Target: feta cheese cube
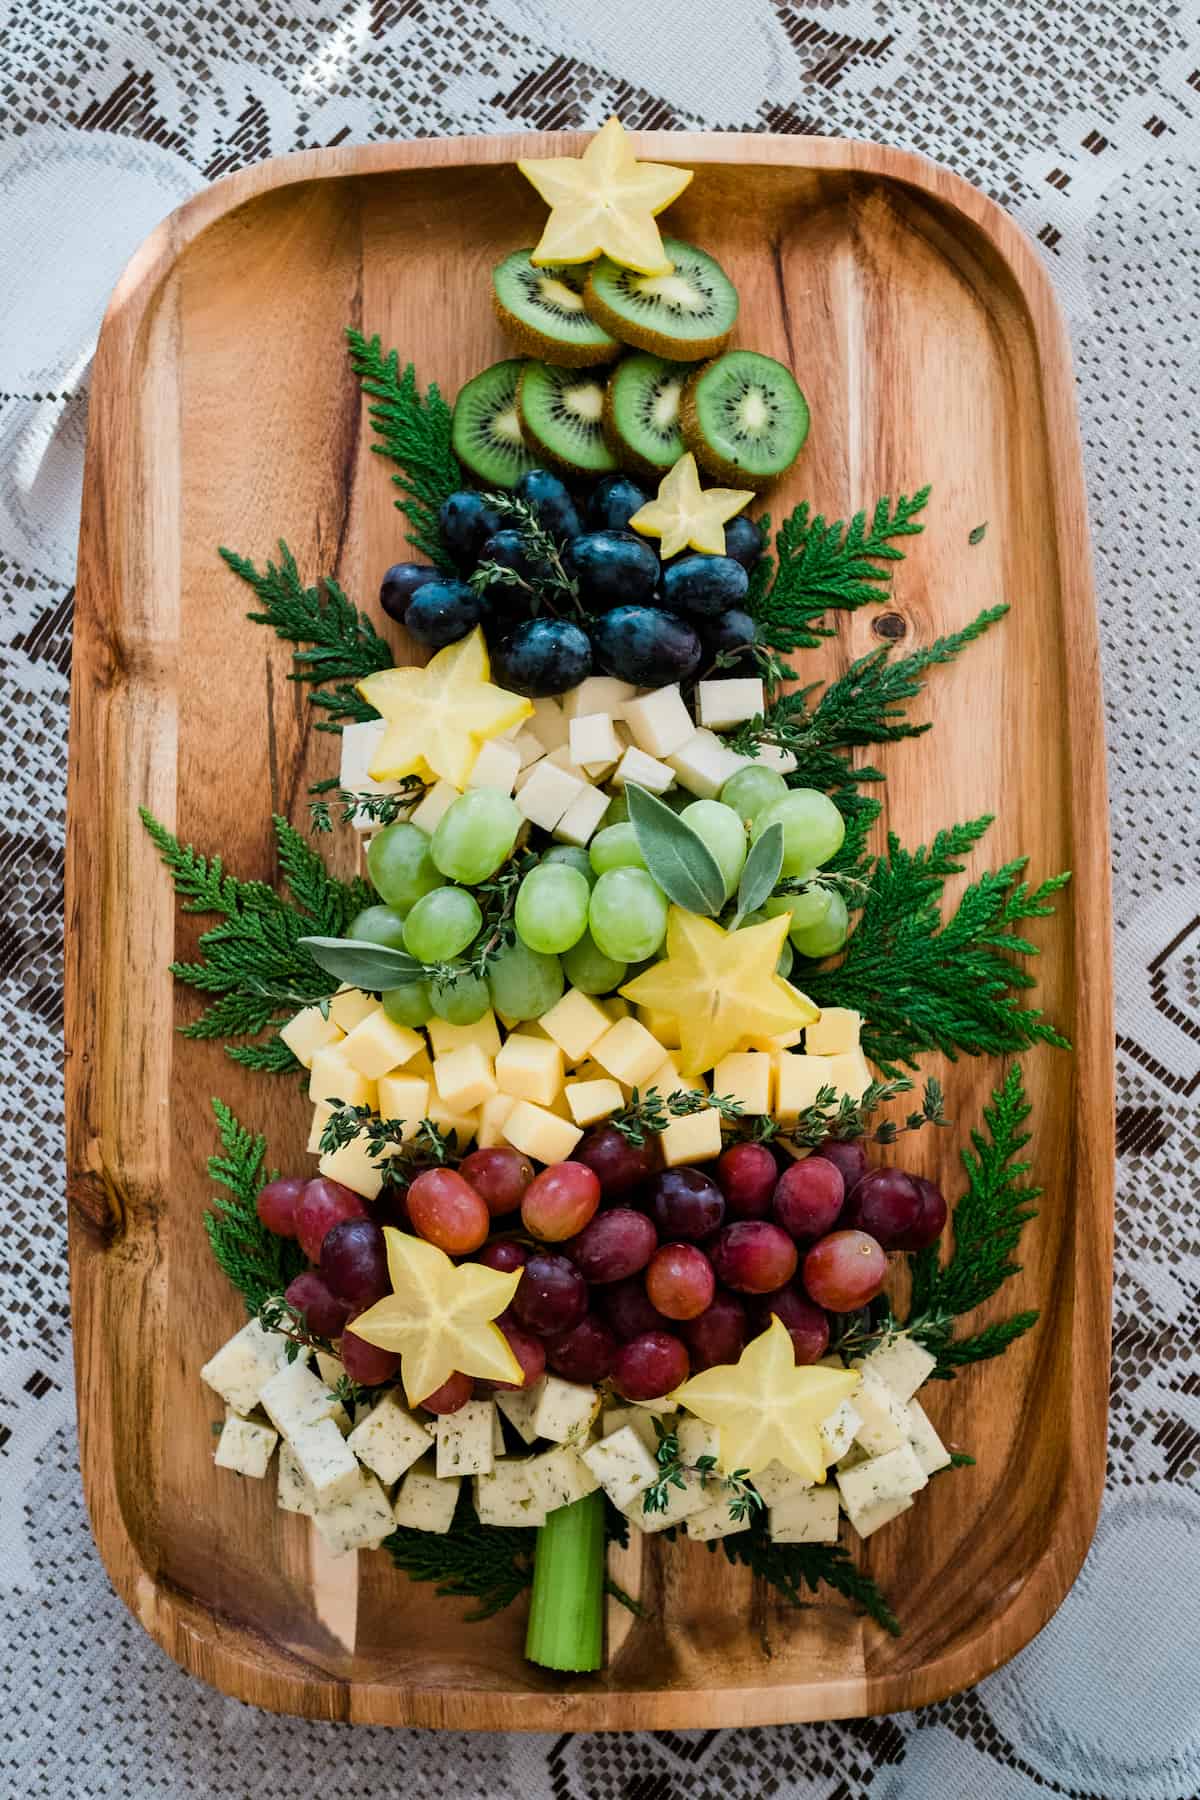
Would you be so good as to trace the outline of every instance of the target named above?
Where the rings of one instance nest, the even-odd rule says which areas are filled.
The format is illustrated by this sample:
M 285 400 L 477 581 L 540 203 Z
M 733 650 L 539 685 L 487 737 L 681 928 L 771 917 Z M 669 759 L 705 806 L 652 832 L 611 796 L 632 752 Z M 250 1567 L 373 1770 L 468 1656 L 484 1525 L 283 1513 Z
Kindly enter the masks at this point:
M 596 1477 L 607 1495 L 618 1508 L 626 1508 L 658 1478 L 659 1466 L 631 1426 L 625 1426 L 581 1451 L 582 1458 Z
M 627 1427 L 631 1429 L 651 1456 L 655 1456 L 659 1439 L 654 1422 L 655 1415 L 638 1406 L 619 1406 L 605 1409 L 601 1418 L 602 1435 L 606 1438 Z
M 520 727 L 511 741 L 519 754 L 519 773 L 545 756 L 547 747 L 535 733 L 527 727 Z
M 681 1456 L 685 1462 L 694 1463 L 707 1456 L 720 1457 L 720 1428 L 693 1415 L 684 1415 L 679 1421 L 676 1432 Z
M 563 1079 L 563 1053 L 557 1042 L 552 1042 L 548 1038 L 517 1032 L 507 1038 L 495 1060 L 495 1082 L 500 1092 L 549 1107 L 561 1091 Z
M 562 1444 L 528 1460 L 527 1473 L 533 1502 L 547 1514 L 585 1497 L 599 1488 L 599 1481 L 571 1444 Z
M 730 751 L 712 731 L 700 728 L 689 739 L 666 759 L 681 786 L 700 798 L 715 798 L 727 780 L 751 760 Z
M 943 1443 L 920 1403 L 914 1398 L 910 1398 L 907 1403 L 911 1424 L 911 1444 L 921 1468 L 927 1476 L 951 1464 L 951 1454 Z
M 360 1469 L 357 1486 L 330 1505 L 318 1507 L 313 1516 L 314 1525 L 328 1548 L 340 1554 L 346 1554 L 359 1549 L 375 1547 L 394 1527 L 393 1510 L 384 1489 L 374 1475 Z
M 586 845 L 599 826 L 608 808 L 609 796 L 598 787 L 586 787 L 569 805 L 554 828 L 553 835 L 560 841 L 582 847 Z
M 726 729 L 764 713 L 764 688 L 762 679 L 755 677 L 738 677 L 699 681 L 696 690 L 697 719 L 701 727 L 716 730 Z
M 341 1052 L 347 1039 L 343 1038 L 337 1045 L 325 1048 L 315 1053 L 310 1066 L 309 1098 L 315 1103 L 330 1103 L 336 1099 L 349 1106 L 372 1105 L 376 1094 L 374 1082 L 352 1067 Z
M 595 765 L 599 769 L 606 768 L 620 758 L 624 747 L 618 738 L 611 717 L 604 713 L 594 713 L 574 718 L 570 721 L 568 747 L 572 762 L 582 766 Z
M 600 1395 L 592 1386 L 565 1380 L 551 1373 L 543 1379 L 531 1420 L 536 1435 L 558 1443 L 585 1439 L 600 1410 Z
M 819 1427 L 819 1437 L 826 1464 L 838 1462 L 850 1448 L 863 1424 L 862 1416 L 851 1400 L 844 1400 Z
M 501 1128 L 506 1142 L 535 1160 L 548 1164 L 568 1159 L 583 1135 L 581 1130 L 531 1102 L 518 1099 L 513 1106 Z
M 551 1040 L 558 1045 L 567 1063 L 573 1065 L 581 1063 L 602 1036 L 610 1029 L 612 1021 L 596 1000 L 572 987 L 562 997 L 538 1022 Z
M 263 1387 L 285 1363 L 289 1340 L 282 1334 L 264 1331 L 256 1320 L 250 1320 L 200 1370 L 201 1379 L 214 1390 L 232 1411 L 244 1416 L 254 1410 Z
M 493 1461 L 503 1458 L 507 1455 L 507 1444 L 504 1432 L 502 1415 L 493 1403 L 491 1412 Z
M 320 1421 L 346 1415 L 332 1390 L 299 1358 L 294 1362 L 282 1364 L 262 1386 L 259 1396 L 259 1403 L 280 1433 L 290 1441 L 297 1432 Z
M 333 1151 L 323 1153 L 317 1162 L 320 1175 L 339 1182 L 370 1201 L 376 1199 L 383 1188 L 383 1173 L 375 1164 L 373 1153 L 361 1135 Z
M 529 727 L 536 735 L 548 753 L 566 746 L 568 741 L 568 723 L 563 708 L 553 696 L 533 700 L 533 712 Z M 598 707 L 591 710 L 603 710 Z
M 430 1447 L 431 1437 L 429 1428 L 409 1412 L 396 1392 L 388 1391 L 354 1428 L 346 1440 L 348 1446 L 363 1464 L 386 1485 L 394 1484 Z
M 667 1168 L 709 1160 L 718 1156 L 722 1147 L 720 1114 L 713 1108 L 705 1107 L 702 1111 L 673 1119 L 661 1135 L 659 1141 L 664 1162 Z
M 272 1427 L 243 1417 L 228 1410 L 215 1450 L 214 1462 L 217 1466 L 257 1479 L 264 1477 L 278 1439 L 278 1433 Z
M 441 1534 L 448 1533 L 454 1517 L 461 1483 L 459 1478 L 437 1478 L 429 1458 L 412 1466 L 403 1477 L 393 1510 L 395 1526 Z
M 445 1414 L 437 1417 L 435 1431 L 437 1451 L 436 1466 L 439 1478 L 490 1472 L 493 1466 L 492 1417 L 493 1408 L 490 1400 L 471 1400 L 452 1414 Z
M 768 1532 L 773 1541 L 785 1543 L 835 1543 L 838 1537 L 839 1517 L 838 1490 L 833 1482 L 794 1489 L 768 1507 Z
M 327 1417 L 307 1425 L 282 1432 L 311 1491 L 317 1509 L 334 1505 L 356 1491 L 361 1472 L 359 1462 L 348 1449 L 334 1420 Z
M 626 1017 L 617 1021 L 590 1046 L 590 1055 L 609 1074 L 628 1087 L 641 1086 L 653 1071 L 660 1066 L 665 1057 L 665 1049 L 636 1018 Z
M 850 1365 L 861 1375 L 860 1385 L 853 1396 L 854 1405 L 863 1420 L 855 1435 L 856 1441 L 873 1457 L 907 1446 L 912 1436 L 912 1421 L 907 1406 L 899 1400 L 877 1374 L 862 1363 Z
M 829 1065 L 832 1059 L 785 1051 L 774 1058 L 775 1090 L 774 1111 L 781 1124 L 794 1124 L 801 1112 L 814 1105 L 821 1088 L 833 1087 Z M 831 1100 L 827 1105 L 831 1111 L 836 1102 Z
M 593 1081 L 568 1083 L 564 1090 L 571 1116 L 575 1124 L 584 1127 L 610 1117 L 624 1105 L 624 1094 L 619 1084 L 610 1078 Z
M 516 803 L 524 818 L 552 833 L 572 803 L 588 788 L 586 782 L 544 758 L 533 766 L 528 778 L 516 791 Z
M 377 1082 L 380 1077 L 404 1065 L 424 1046 L 424 1041 L 416 1031 L 392 1021 L 380 1004 L 351 1031 L 338 1049 L 338 1053 L 354 1069 L 369 1080 Z
M 728 1096 L 740 1101 L 746 1114 L 768 1114 L 771 1108 L 772 1059 L 764 1053 L 752 1051 L 727 1055 L 715 1067 L 712 1078 L 712 1092 L 722 1096 Z
M 795 754 L 768 743 L 760 743 L 757 747 L 757 753 L 754 760 L 784 776 L 795 771 L 798 765 Z
M 602 713 L 614 718 L 623 718 L 626 704 L 634 699 L 637 693 L 637 687 L 613 677 L 594 676 L 586 679 L 562 697 L 562 711 L 568 722 L 581 716 Z
M 478 1475 L 474 1480 L 474 1496 L 476 1512 L 481 1524 L 508 1528 L 535 1527 L 545 1523 L 546 1512 L 541 1499 L 535 1497 L 529 1473 L 531 1458 L 512 1458 L 500 1463 L 491 1472 Z
M 332 1017 L 325 1017 L 317 1004 L 303 1008 L 280 1029 L 279 1036 L 304 1067 L 311 1069 L 314 1056 L 319 1052 L 340 1043 L 345 1034 Z
M 522 766 L 522 752 L 515 742 L 497 738 L 488 740 L 482 744 L 467 780 L 467 789 L 492 788 L 506 795 L 511 794 L 517 776 Z
M 479 1111 L 475 1137 L 480 1148 L 496 1147 L 507 1142 L 504 1136 L 504 1126 L 515 1104 L 511 1096 L 498 1093 L 482 1103 Z
M 402 1140 L 406 1142 L 416 1135 L 421 1120 L 428 1116 L 430 1093 L 429 1079 L 412 1074 L 382 1076 L 378 1083 L 378 1101 L 380 1117 L 385 1121 L 403 1121 Z
M 546 1378 L 542 1377 L 526 1388 L 509 1390 L 499 1389 L 494 1394 L 495 1404 L 525 1443 L 530 1444 L 539 1436 L 533 1421 L 540 1401 L 542 1388 Z
M 434 1075 L 439 1097 L 445 1105 L 460 1113 L 466 1113 L 497 1093 L 497 1083 L 491 1060 L 477 1044 L 470 1044 L 434 1060 Z
M 666 1050 L 678 1049 L 680 1045 L 679 1021 L 676 1015 L 654 1008 L 639 1006 L 635 1008 L 635 1016 Z
M 829 1007 L 822 1010 L 818 1019 L 805 1028 L 805 1050 L 809 1055 L 830 1056 L 845 1054 L 858 1048 L 861 1026 L 861 1014 L 851 1009 L 836 1007 Z
M 277 1507 L 287 1512 L 311 1517 L 316 1511 L 316 1500 L 311 1488 L 293 1452 L 285 1440 L 279 1446 L 277 1470 Z
M 445 780 L 439 780 L 428 789 L 410 816 L 411 822 L 427 833 L 432 835 L 444 814 L 459 796 L 459 790 L 454 784 Z
M 736 1518 L 730 1510 L 729 1496 L 717 1489 L 714 1497 L 686 1518 L 684 1525 L 685 1534 L 693 1541 L 713 1541 L 749 1529 L 753 1517 L 748 1511 Z
M 655 759 L 664 760 L 680 750 L 695 734 L 696 726 L 676 684 L 653 690 L 626 704 L 624 716 L 635 745 Z
M 683 1489 L 672 1484 L 667 1490 L 667 1503 L 664 1510 L 646 1511 L 641 1496 L 623 1510 L 631 1523 L 644 1533 L 653 1534 L 679 1524 L 692 1515 L 706 1510 L 719 1490 L 712 1486 L 705 1486 L 695 1474 L 687 1474 Z
M 855 1528 L 860 1529 L 859 1522 L 876 1508 L 909 1498 L 926 1485 L 928 1480 L 911 1445 L 905 1444 L 880 1456 L 872 1456 L 852 1468 L 838 1472 L 836 1479 L 842 1505 Z
M 386 730 L 386 722 L 380 719 L 350 723 L 343 727 L 341 737 L 340 788 L 348 793 L 375 795 L 395 795 L 404 792 L 403 782 L 393 780 L 378 780 L 370 775 L 371 764 L 375 761 Z M 374 821 L 357 813 L 352 820 L 353 827 L 358 833 L 372 829 Z
M 752 1476 L 753 1485 L 768 1506 L 773 1506 L 795 1491 L 810 1488 L 813 1484 L 809 1479 L 777 1461 L 773 1461 Z
M 466 1026 L 457 1026 L 435 1016 L 430 1019 L 426 1028 L 434 1055 L 440 1058 L 471 1044 L 477 1045 L 488 1057 L 494 1058 L 500 1050 L 501 1041 L 494 1013 L 489 1009 L 476 1021 Z
M 379 1003 L 372 995 L 350 986 L 343 986 L 329 1001 L 330 1016 L 343 1032 L 349 1033 L 365 1018 L 378 1009 Z
M 612 777 L 613 786 L 620 787 L 631 781 L 655 794 L 662 794 L 675 784 L 675 773 L 673 768 L 651 756 L 636 746 L 630 746 L 624 750 Z
M 900 1401 L 907 1403 L 936 1367 L 936 1357 L 905 1332 L 896 1332 L 862 1359 L 860 1367 L 869 1369 L 880 1378 Z

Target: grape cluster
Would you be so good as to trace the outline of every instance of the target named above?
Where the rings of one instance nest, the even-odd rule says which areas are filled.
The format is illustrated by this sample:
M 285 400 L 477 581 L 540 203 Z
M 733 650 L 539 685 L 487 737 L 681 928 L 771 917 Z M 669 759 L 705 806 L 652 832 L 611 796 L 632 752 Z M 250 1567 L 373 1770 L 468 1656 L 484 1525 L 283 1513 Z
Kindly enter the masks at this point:
M 495 678 L 506 689 L 536 698 L 564 693 L 597 669 L 647 688 L 686 680 L 721 656 L 725 668 L 750 655 L 755 639 L 755 626 L 745 607 L 750 571 L 764 550 L 763 534 L 758 524 L 741 515 L 726 526 L 726 552 L 720 556 L 686 553 L 662 563 L 652 543 L 629 529 L 629 521 L 650 496 L 626 475 L 605 476 L 586 496 L 573 497 L 560 477 L 538 467 L 523 473 L 513 490 L 542 528 L 541 554 L 528 529 L 505 519 L 490 498 L 472 489 L 453 494 L 441 505 L 441 537 L 458 571 L 455 577 L 424 565 L 401 562 L 388 570 L 381 586 L 381 604 L 417 641 L 437 650 L 482 625 L 489 644 Z

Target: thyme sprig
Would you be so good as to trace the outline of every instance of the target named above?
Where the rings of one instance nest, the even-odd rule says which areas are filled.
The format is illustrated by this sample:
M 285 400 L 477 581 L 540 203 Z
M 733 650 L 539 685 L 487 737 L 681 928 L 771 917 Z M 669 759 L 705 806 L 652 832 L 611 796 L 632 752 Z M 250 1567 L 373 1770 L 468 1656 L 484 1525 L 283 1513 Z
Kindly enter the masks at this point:
M 642 1509 L 644 1513 L 665 1512 L 669 1507 L 672 1489 L 687 1491 L 690 1476 L 697 1477 L 700 1487 L 706 1490 L 711 1486 L 728 1498 L 728 1508 L 732 1519 L 740 1523 L 747 1520 L 765 1504 L 750 1481 L 748 1468 L 737 1469 L 726 1475 L 719 1473 L 717 1456 L 705 1454 L 690 1462 L 682 1458 L 677 1431 L 668 1431 L 656 1416 L 653 1422 L 658 1439 L 655 1457 L 661 1471 L 642 1495 Z
M 407 815 L 412 807 L 422 798 L 429 785 L 413 774 L 402 779 L 399 793 L 385 794 L 349 791 L 333 784 L 337 790 L 332 799 L 320 798 L 309 800 L 311 830 L 316 835 L 331 833 L 334 825 L 333 808 L 338 808 L 338 823 L 344 826 L 360 820 L 377 827 L 384 827 Z
M 577 581 L 567 570 L 558 541 L 546 528 L 531 504 L 509 493 L 489 492 L 483 496 L 485 503 L 500 517 L 509 521 L 520 533 L 533 578 L 522 575 L 518 570 L 489 559 L 480 563 L 468 579 L 473 591 L 481 594 L 494 585 L 517 588 L 526 594 L 530 614 L 535 617 L 543 608 L 556 615 L 569 608 L 584 617 Z
M 625 1107 L 604 1122 L 615 1129 L 634 1147 L 643 1147 L 647 1134 L 660 1135 L 666 1131 L 673 1118 L 689 1116 L 709 1108 L 719 1112 L 723 1121 L 733 1122 L 742 1118 L 744 1109 L 741 1102 L 732 1096 L 713 1095 L 702 1090 L 679 1089 L 664 1097 L 656 1086 L 642 1091 L 635 1086 Z

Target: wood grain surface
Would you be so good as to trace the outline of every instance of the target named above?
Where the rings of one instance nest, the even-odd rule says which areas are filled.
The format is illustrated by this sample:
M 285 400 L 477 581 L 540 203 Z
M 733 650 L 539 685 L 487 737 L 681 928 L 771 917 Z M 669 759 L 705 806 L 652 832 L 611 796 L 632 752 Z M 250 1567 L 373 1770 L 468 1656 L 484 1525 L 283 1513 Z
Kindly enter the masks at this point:
M 718 253 L 742 293 L 738 340 L 790 362 L 810 400 L 815 425 L 798 467 L 766 500 L 777 518 L 803 497 L 832 517 L 932 481 L 927 532 L 911 542 L 892 603 L 911 649 L 1005 598 L 1012 615 L 927 689 L 932 734 L 883 751 L 885 825 L 915 844 L 957 819 L 997 814 L 973 869 L 1028 851 L 1034 875 L 1075 870 L 1056 917 L 1038 923 L 1040 1002 L 1076 1043 L 1074 1056 L 1043 1048 L 1025 1058 L 1045 1200 L 999 1308 L 1041 1307 L 1041 1325 L 1006 1356 L 933 1391 L 929 1407 L 942 1434 L 977 1457 L 861 1551 L 906 1625 L 895 1641 L 828 1594 L 797 1612 L 697 1545 L 647 1542 L 636 1576 L 651 1616 L 615 1628 L 607 1668 L 595 1677 L 558 1679 L 523 1662 L 520 1607 L 482 1625 L 366 1553 L 355 1576 L 321 1558 L 305 1520 L 276 1511 L 273 1482 L 238 1481 L 211 1465 L 213 1401 L 196 1372 L 242 1315 L 203 1237 L 213 1093 L 267 1134 L 274 1163 L 303 1167 L 308 1107 L 293 1085 L 240 1071 L 214 1046 L 177 1037 L 196 1005 L 165 973 L 170 958 L 189 954 L 205 921 L 182 916 L 136 813 L 139 803 L 241 875 L 274 879 L 270 811 L 304 825 L 308 783 L 336 771 L 336 739 L 313 732 L 283 644 L 242 621 L 249 597 L 214 554 L 223 542 L 261 561 L 285 535 L 307 579 L 332 573 L 372 611 L 382 568 L 406 552 L 385 465 L 372 455 L 340 340 L 346 322 L 376 333 L 448 390 L 506 351 L 489 307 L 489 268 L 504 252 L 535 237 L 543 208 L 512 166 L 516 156 L 576 153 L 585 139 L 570 134 L 323 150 L 264 164 L 214 185 L 168 219 L 136 254 L 104 321 L 93 381 L 76 617 L 67 876 L 67 1078 L 71 1257 L 82 1462 L 93 1529 L 115 1587 L 154 1638 L 187 1669 L 242 1700 L 315 1717 L 425 1726 L 553 1729 L 701 1727 L 840 1717 L 912 1707 L 974 1682 L 1014 1653 L 1048 1619 L 1077 1573 L 1094 1527 L 1104 1470 L 1112 1213 L 1111 953 L 1104 755 L 1087 532 L 1068 348 L 1046 273 L 1013 222 L 965 182 L 907 153 L 826 139 L 643 134 L 640 153 L 697 169 L 669 229 Z M 957 1147 L 1003 1069 L 994 1061 L 934 1062 L 958 1128 L 916 1140 L 913 1163 L 960 1193 Z M 878 641 L 872 609 L 838 618 L 838 637 L 801 660 L 805 680 L 833 675 Z M 354 850 L 343 832 L 334 853 L 348 871 Z

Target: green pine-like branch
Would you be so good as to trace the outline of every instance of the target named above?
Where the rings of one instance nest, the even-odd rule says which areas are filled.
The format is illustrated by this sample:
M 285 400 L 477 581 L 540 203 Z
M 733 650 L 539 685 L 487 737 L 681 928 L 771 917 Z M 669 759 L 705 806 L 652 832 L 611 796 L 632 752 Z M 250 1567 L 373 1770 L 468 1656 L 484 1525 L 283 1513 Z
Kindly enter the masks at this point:
M 435 1583 L 438 1595 L 474 1599 L 478 1604 L 466 1617 L 474 1622 L 489 1618 L 511 1604 L 532 1582 L 537 1529 L 481 1526 L 474 1509 L 469 1484 L 463 1483 L 450 1530 L 443 1535 L 400 1526 L 382 1541 L 394 1564 L 414 1580 Z
M 823 1584 L 848 1598 L 893 1636 L 901 1634 L 900 1624 L 876 1582 L 856 1565 L 847 1550 L 839 1545 L 774 1543 L 769 1536 L 766 1519 L 759 1513 L 749 1529 L 718 1540 L 730 1564 L 748 1566 L 755 1576 L 769 1584 L 787 1601 L 798 1606 L 806 1604 L 805 1593 L 815 1593 Z
M 205 1214 L 204 1223 L 214 1257 L 245 1303 L 248 1313 L 256 1316 L 264 1302 L 280 1295 L 304 1266 L 304 1258 L 297 1245 L 267 1230 L 258 1219 L 255 1202 L 259 1189 L 276 1175 L 264 1170 L 265 1140 L 243 1127 L 226 1104 L 214 1098 L 211 1103 L 218 1125 L 221 1153 L 208 1159 L 208 1176 L 226 1192 L 214 1198 L 213 1209 Z
M 367 340 L 360 332 L 348 327 L 346 332 L 352 368 L 369 400 L 369 415 L 378 439 L 371 449 L 399 465 L 400 472 L 391 478 L 401 492 L 396 504 L 409 522 L 408 541 L 434 564 L 451 571 L 454 567 L 441 537 L 438 513 L 443 500 L 463 486 L 463 473 L 451 443 L 452 410 L 433 382 L 422 396 L 411 362 L 401 374 L 397 351 L 383 352 L 379 336 Z

